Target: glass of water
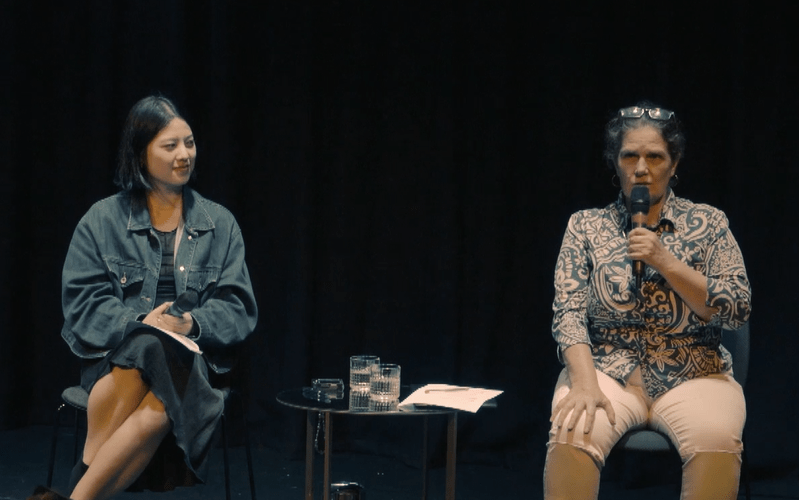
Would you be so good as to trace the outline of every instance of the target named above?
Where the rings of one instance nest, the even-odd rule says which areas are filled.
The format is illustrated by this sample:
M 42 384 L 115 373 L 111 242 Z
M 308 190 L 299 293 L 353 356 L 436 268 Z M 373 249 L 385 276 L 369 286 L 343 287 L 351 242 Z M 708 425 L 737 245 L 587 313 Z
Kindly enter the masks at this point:
M 370 355 L 358 355 L 350 357 L 350 389 L 356 391 L 369 391 L 372 371 L 372 367 L 378 364 L 380 360 L 378 356 Z
M 399 399 L 400 391 L 400 366 L 396 364 L 389 364 L 381 363 L 376 365 L 372 369 L 370 391 L 370 399 L 377 401 L 391 401 Z

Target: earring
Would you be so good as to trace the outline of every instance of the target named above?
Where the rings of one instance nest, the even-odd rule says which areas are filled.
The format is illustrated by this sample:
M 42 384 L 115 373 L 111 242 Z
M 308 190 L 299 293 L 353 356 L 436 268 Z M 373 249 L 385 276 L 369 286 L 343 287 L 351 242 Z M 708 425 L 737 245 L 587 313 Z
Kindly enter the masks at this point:
M 669 184 L 672 188 L 673 187 L 679 184 L 679 178 L 677 174 L 676 174 L 672 176 L 669 182 Z
M 614 174 L 612 177 L 611 182 L 612 186 L 616 187 L 620 187 L 620 180 L 617 174 Z

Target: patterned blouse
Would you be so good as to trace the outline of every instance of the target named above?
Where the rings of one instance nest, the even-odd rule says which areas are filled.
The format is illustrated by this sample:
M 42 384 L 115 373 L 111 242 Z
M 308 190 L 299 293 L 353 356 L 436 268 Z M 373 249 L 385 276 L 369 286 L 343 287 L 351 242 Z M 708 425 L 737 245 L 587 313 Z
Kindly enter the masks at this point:
M 663 278 L 647 265 L 640 290 L 635 289 L 631 260 L 627 254 L 628 243 L 627 234 L 631 226 L 630 215 L 621 192 L 616 202 L 601 209 L 583 210 L 571 215 L 556 265 L 553 334 L 559 346 L 559 356 L 562 362 L 562 351 L 572 345 L 583 343 L 591 345 L 595 366 L 624 385 L 636 367 L 640 367 L 648 394 L 655 398 L 681 383 L 697 377 L 732 370 L 730 353 L 720 345 L 722 329 L 738 329 L 749 318 L 751 290 L 740 249 L 728 226 L 726 215 L 716 208 L 677 197 L 670 190 L 661 213 L 659 226 L 650 229 L 658 233 L 664 246 L 680 260 L 707 277 L 708 292 L 707 305 L 719 309 L 707 323 L 694 314 Z

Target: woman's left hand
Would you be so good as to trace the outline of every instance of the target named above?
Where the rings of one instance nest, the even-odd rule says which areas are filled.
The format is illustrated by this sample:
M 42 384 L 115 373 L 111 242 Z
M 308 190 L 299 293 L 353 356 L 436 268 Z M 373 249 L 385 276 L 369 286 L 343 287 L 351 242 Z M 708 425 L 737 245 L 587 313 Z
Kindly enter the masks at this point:
M 635 228 L 629 234 L 628 256 L 633 260 L 639 260 L 657 271 L 669 284 L 695 314 L 705 321 L 709 321 L 719 309 L 707 305 L 708 295 L 707 278 L 700 272 L 690 267 L 668 251 L 662 243 L 658 234 L 645 228 Z
M 173 303 L 167 302 L 152 310 L 143 321 L 143 323 L 159 328 L 165 329 L 184 336 L 188 335 L 191 331 L 194 320 L 190 313 L 185 312 L 182 317 L 176 317 L 166 313 L 166 309 Z
M 640 261 L 660 272 L 668 262 L 673 257 L 663 245 L 658 234 L 645 228 L 635 228 L 629 234 L 628 254 L 631 259 Z

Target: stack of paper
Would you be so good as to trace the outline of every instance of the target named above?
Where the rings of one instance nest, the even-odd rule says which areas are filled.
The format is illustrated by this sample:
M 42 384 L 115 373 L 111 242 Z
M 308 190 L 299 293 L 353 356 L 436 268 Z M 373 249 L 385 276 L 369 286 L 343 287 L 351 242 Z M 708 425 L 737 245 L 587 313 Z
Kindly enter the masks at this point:
M 415 391 L 398 405 L 400 409 L 411 409 L 415 406 L 436 406 L 457 409 L 474 413 L 487 401 L 501 394 L 503 391 L 442 384 L 429 384 Z

